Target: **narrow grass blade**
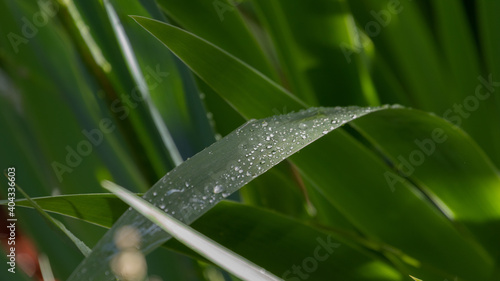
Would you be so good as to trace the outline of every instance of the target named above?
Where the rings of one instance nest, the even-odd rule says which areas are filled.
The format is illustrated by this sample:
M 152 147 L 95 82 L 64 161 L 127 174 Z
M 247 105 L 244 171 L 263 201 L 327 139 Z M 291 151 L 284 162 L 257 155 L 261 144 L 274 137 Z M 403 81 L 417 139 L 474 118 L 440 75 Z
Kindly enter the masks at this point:
M 125 189 L 109 181 L 103 181 L 103 187 L 115 194 L 121 199 L 147 218 L 170 234 L 176 239 L 195 251 L 234 275 L 246 280 L 264 281 L 269 280 L 282 280 L 277 277 L 227 249 L 208 238 L 186 225 L 172 217 Z
M 168 129 L 162 119 L 160 114 L 151 99 L 151 98 L 146 81 L 141 71 L 133 50 L 125 31 L 115 10 L 108 0 L 104 0 L 104 5 L 118 42 L 126 63 L 138 87 L 149 110 L 152 119 L 160 135 L 164 145 L 172 162 L 176 166 L 183 162 L 182 157 Z

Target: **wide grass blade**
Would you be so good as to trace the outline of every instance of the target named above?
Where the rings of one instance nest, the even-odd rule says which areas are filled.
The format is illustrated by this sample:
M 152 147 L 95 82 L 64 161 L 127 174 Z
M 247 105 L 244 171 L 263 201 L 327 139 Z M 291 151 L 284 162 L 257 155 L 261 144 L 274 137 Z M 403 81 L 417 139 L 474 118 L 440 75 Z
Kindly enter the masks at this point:
M 295 113 L 258 120 L 251 120 L 227 136 L 188 160 L 170 172 L 151 188 L 144 196 L 144 198 L 188 225 L 221 200 L 300 149 L 349 121 L 383 108 L 369 108 L 349 107 L 347 108 L 313 108 Z M 100 278 L 107 269 L 109 260 L 116 252 L 112 242 L 113 232 L 122 225 L 130 224 L 137 228 L 143 236 L 143 250 L 146 254 L 160 245 L 170 237 L 149 221 L 143 219 L 141 215 L 131 210 L 125 213 L 114 226 L 100 241 L 93 251 L 90 257 L 83 261 L 71 276 L 70 280 Z
M 185 63 L 205 82 L 219 93 L 229 104 L 238 109 L 239 113 L 247 119 L 256 118 L 263 118 L 273 114 L 273 109 L 283 108 L 284 100 L 289 110 L 298 110 L 303 108 L 307 105 L 279 85 L 243 61 L 210 42 L 193 34 L 174 26 L 143 17 L 133 16 L 136 21 L 164 44 L 168 43 L 169 49 Z M 262 104 L 261 100 L 266 100 L 266 104 Z

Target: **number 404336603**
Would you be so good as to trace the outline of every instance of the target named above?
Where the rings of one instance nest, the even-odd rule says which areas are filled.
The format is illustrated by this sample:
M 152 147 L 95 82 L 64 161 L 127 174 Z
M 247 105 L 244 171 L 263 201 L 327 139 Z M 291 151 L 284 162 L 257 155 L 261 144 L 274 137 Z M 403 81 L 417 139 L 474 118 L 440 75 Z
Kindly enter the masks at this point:
M 16 188 L 15 190 L 16 182 L 15 184 L 16 178 L 15 179 L 16 174 L 15 172 L 16 172 L 14 167 L 10 167 L 7 169 L 8 187 L 8 195 L 7 193 L 8 201 L 8 206 L 9 216 L 11 217 L 15 217 L 15 212 L 14 214 L 15 206 L 15 201 L 16 193 L 15 195 Z

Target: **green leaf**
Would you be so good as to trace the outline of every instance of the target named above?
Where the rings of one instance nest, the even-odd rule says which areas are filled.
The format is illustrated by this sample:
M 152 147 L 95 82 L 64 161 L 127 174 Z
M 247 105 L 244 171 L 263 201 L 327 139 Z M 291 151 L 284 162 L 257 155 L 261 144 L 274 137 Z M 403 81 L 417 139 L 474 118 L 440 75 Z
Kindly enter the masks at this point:
M 238 109 L 239 113 L 248 119 L 255 118 L 263 118 L 273 114 L 273 109 L 282 108 L 285 103 L 289 110 L 298 110 L 305 107 L 304 103 L 292 95 L 283 88 L 241 60 L 215 45 L 191 33 L 185 31 L 177 27 L 154 20 L 142 17 L 134 16 L 134 19 L 154 36 L 163 43 L 177 56 L 185 63 L 205 82 L 219 93 L 229 104 Z M 260 101 L 266 100 L 265 104 Z
M 402 124 L 383 112 L 374 114 L 369 118 L 354 121 L 352 124 L 383 153 L 395 168 L 393 175 L 401 178 L 392 177 L 387 174 L 383 175 L 389 180 L 388 184 L 395 193 L 402 187 L 402 181 L 408 179 L 415 183 L 415 192 L 421 193 L 447 217 L 460 232 L 466 237 L 473 235 L 482 247 L 477 247 L 500 262 L 500 241 L 493 235 L 499 227 L 500 206 L 497 202 L 500 197 L 500 177 L 498 172 L 487 156 L 468 135 L 445 121 L 428 114 L 415 115 L 408 111 L 402 109 L 398 115 L 406 121 Z
M 250 121 L 227 136 L 183 163 L 170 172 L 145 194 L 144 198 L 172 215 L 176 218 L 188 224 L 196 219 L 218 202 L 300 149 L 318 138 L 339 127 L 347 121 L 384 108 L 367 108 L 352 107 L 348 108 L 314 108 L 291 114 Z M 146 254 L 160 245 L 170 237 L 135 211 L 128 210 L 113 227 L 100 241 L 94 249 L 90 257 L 84 260 L 72 275 L 71 280 L 101 276 L 107 269 L 109 259 L 115 254 L 116 250 L 112 242 L 113 232 L 122 225 L 130 224 L 137 228 L 143 237 L 143 250 Z M 198 171 L 193 175 L 194 170 Z

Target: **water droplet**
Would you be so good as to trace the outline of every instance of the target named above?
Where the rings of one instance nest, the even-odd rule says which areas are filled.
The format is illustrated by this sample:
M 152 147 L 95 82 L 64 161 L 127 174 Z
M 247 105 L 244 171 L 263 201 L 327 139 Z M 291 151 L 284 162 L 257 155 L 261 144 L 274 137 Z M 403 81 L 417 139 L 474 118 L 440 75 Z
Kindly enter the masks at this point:
M 302 123 L 299 124 L 299 129 L 305 130 L 305 128 L 306 130 L 308 126 L 306 125 L 308 124 Z
M 157 191 L 153 192 L 153 196 L 157 196 L 157 192 L 155 192 Z
M 221 193 L 223 190 L 223 186 L 221 185 L 217 185 L 213 188 L 213 192 L 216 194 Z
M 268 125 L 268 124 L 265 120 L 262 124 L 262 127 L 267 127 Z
M 165 195 L 168 196 L 173 193 L 182 192 L 185 190 L 183 189 L 171 189 L 170 191 L 169 189 Z

